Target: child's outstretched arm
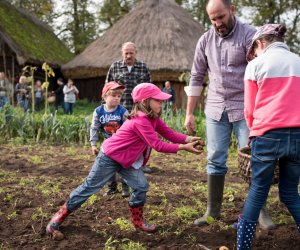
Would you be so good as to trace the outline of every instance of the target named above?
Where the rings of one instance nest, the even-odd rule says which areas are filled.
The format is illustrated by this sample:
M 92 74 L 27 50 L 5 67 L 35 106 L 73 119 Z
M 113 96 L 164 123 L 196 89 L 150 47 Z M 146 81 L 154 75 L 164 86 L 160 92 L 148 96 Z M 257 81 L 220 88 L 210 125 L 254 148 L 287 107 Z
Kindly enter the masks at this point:
M 204 151 L 196 149 L 196 145 L 200 144 L 199 143 L 199 136 L 198 138 L 197 136 L 198 140 L 191 142 L 190 142 L 186 144 L 179 144 L 179 146 L 178 150 L 183 150 L 196 154 L 200 154 Z

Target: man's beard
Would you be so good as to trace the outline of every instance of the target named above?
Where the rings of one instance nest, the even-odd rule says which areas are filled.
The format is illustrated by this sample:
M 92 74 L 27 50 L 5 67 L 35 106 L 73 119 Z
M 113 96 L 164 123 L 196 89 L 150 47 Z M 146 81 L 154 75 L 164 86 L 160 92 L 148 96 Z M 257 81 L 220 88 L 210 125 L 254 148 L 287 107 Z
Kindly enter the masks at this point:
M 219 36 L 224 37 L 225 37 L 230 33 L 234 26 L 235 21 L 234 17 L 230 16 L 232 17 L 230 18 L 227 24 L 221 25 L 223 26 L 216 28 L 218 27 L 214 27 Z M 219 30 L 221 27 L 222 31 Z

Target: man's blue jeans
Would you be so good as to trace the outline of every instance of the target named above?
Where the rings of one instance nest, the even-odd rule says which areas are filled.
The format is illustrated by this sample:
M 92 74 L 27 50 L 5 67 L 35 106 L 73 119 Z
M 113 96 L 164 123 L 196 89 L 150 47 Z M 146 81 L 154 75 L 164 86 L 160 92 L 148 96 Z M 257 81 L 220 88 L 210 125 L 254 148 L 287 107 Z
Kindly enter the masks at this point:
M 23 96 L 19 96 L 17 97 L 18 105 L 23 108 L 25 112 L 27 111 L 28 107 L 28 99 L 27 99 Z
M 257 221 L 261 209 L 267 198 L 277 160 L 279 159 L 280 172 L 279 175 L 279 195 L 281 200 L 287 207 L 297 224 L 299 225 L 300 221 L 300 197 L 298 192 L 298 188 L 300 173 L 300 128 L 287 128 L 285 129 L 275 129 L 268 132 L 261 136 L 253 138 L 251 144 L 252 152 L 251 160 L 252 176 L 250 189 L 243 211 L 243 219 L 250 221 Z
M 225 175 L 227 172 L 227 167 L 226 163 L 232 134 L 233 130 L 236 137 L 237 137 L 238 143 L 239 148 L 246 146 L 248 142 L 249 130 L 245 120 L 242 120 L 234 122 L 229 122 L 228 115 L 226 111 L 224 111 L 220 121 L 217 121 L 207 117 L 206 120 L 206 132 L 207 154 L 207 158 L 208 162 L 207 167 L 207 173 L 210 175 Z
M 100 152 L 96 158 L 93 166 L 84 182 L 79 186 L 71 192 L 67 205 L 68 210 L 73 211 L 80 207 L 91 195 L 96 193 L 110 180 L 113 175 L 117 172 L 121 175 L 124 181 L 131 187 L 133 191 L 129 201 L 129 206 L 134 207 L 145 204 L 146 200 L 146 194 L 148 190 L 148 183 L 143 171 L 140 169 L 135 169 L 131 166 L 129 169 L 125 169 L 118 163 L 101 152 Z
M 9 101 L 7 97 L 8 96 L 0 96 L 0 109 L 4 107 L 5 105 L 9 103 Z

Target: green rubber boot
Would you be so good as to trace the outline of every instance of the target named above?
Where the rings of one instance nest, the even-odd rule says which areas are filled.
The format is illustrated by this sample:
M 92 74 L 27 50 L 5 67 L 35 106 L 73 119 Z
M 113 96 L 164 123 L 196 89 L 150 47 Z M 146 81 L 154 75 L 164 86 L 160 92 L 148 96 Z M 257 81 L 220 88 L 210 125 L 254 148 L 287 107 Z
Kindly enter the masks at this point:
M 225 175 L 208 175 L 208 194 L 207 209 L 205 214 L 201 217 L 195 220 L 194 223 L 195 225 L 200 226 L 207 225 L 207 218 L 210 216 L 214 218 L 214 219 L 218 219 L 220 216 L 220 212 L 222 204 L 223 196 L 224 185 L 225 179 Z

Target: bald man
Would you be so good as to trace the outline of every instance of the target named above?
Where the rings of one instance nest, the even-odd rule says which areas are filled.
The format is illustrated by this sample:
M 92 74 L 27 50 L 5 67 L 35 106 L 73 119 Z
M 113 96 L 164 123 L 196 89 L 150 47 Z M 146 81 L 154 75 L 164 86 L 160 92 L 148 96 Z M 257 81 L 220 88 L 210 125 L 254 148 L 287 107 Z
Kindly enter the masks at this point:
M 143 62 L 136 59 L 137 53 L 137 49 L 135 44 L 131 42 L 127 42 L 122 45 L 121 54 L 122 52 L 122 60 L 117 61 L 112 64 L 109 70 L 106 78 L 106 82 L 115 81 L 121 84 L 125 85 L 125 90 L 121 102 L 126 109 L 130 112 L 132 108 L 133 104 L 133 99 L 132 101 L 131 93 L 134 87 L 139 84 L 145 82 L 151 82 L 150 72 L 146 64 Z

